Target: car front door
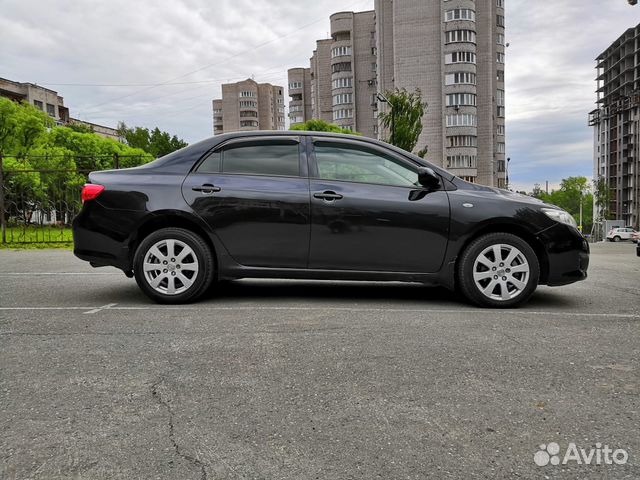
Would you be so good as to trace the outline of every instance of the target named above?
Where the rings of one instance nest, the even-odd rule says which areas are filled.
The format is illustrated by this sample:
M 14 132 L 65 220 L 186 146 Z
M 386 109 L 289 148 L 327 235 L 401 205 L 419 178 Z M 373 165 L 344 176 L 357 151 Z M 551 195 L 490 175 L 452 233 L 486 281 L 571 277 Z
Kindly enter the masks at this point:
M 386 149 L 354 140 L 330 139 L 318 137 L 313 139 L 310 169 L 311 213 L 311 237 L 309 259 L 309 268 L 326 269 L 433 273 L 441 268 L 448 241 L 450 214 L 448 194 L 444 189 L 429 191 L 418 184 L 418 165 Z
M 235 262 L 247 266 L 291 268 L 306 268 L 308 259 L 310 211 L 309 188 L 306 157 L 298 136 L 257 137 L 238 138 L 225 143 L 205 158 L 185 180 L 182 189 L 184 198 L 194 211 L 209 224 Z

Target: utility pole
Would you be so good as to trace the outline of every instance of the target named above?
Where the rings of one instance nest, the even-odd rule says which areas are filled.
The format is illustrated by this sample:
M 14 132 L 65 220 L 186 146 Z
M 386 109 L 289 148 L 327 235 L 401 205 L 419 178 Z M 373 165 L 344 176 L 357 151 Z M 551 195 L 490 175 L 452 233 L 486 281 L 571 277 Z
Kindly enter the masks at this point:
M 383 95 L 382 93 L 378 93 L 376 96 L 378 100 L 382 103 L 386 103 L 389 107 L 391 111 L 391 134 L 389 143 L 395 145 L 394 140 L 395 142 L 395 111 L 392 104 L 389 102 L 388 98 Z

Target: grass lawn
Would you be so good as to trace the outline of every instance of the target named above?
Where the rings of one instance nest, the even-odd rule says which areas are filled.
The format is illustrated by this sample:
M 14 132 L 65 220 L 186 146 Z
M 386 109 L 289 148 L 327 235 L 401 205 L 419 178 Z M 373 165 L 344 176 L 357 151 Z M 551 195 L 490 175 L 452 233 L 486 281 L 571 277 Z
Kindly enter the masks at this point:
M 0 237 L 0 249 L 33 249 L 62 248 L 69 249 L 73 247 L 73 238 L 71 229 L 67 227 L 45 226 L 41 227 L 31 226 L 19 226 L 7 227 L 6 232 L 6 243 L 2 243 Z

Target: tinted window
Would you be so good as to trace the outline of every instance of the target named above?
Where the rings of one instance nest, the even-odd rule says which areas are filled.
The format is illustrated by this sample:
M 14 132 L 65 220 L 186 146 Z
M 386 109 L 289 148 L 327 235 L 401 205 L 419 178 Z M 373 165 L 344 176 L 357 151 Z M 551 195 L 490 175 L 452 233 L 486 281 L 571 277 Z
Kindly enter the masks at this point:
M 286 176 L 299 176 L 299 156 L 297 143 L 279 143 L 269 142 L 259 143 L 253 142 L 249 145 L 230 146 L 222 151 L 222 173 Z
M 220 166 L 221 156 L 220 152 L 214 152 L 208 156 L 201 164 L 198 168 L 197 171 L 201 173 L 216 173 L 220 172 Z
M 417 169 L 413 169 L 392 157 L 384 155 L 362 147 L 355 147 L 324 143 L 315 143 L 315 153 L 320 179 L 370 183 L 397 186 L 419 186 Z

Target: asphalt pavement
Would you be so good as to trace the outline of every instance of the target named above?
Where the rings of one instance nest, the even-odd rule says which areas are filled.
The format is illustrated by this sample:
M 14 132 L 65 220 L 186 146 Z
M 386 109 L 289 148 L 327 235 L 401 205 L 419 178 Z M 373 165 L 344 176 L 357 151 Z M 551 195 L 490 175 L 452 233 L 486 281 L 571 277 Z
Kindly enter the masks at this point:
M 640 478 L 640 262 L 631 243 L 594 245 L 588 281 L 557 288 L 541 287 L 526 306 L 515 310 L 477 309 L 446 290 L 406 284 L 245 280 L 219 285 L 201 302 L 185 306 L 159 306 L 148 301 L 133 281 L 114 269 L 93 269 L 66 250 L 0 251 L 0 479 L 362 479 L 487 478 Z M 564 459 L 572 444 L 594 454 L 589 462 Z M 617 454 L 618 463 L 604 463 L 604 446 L 625 452 Z

